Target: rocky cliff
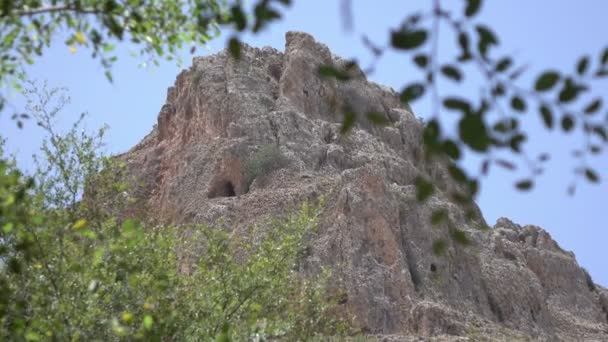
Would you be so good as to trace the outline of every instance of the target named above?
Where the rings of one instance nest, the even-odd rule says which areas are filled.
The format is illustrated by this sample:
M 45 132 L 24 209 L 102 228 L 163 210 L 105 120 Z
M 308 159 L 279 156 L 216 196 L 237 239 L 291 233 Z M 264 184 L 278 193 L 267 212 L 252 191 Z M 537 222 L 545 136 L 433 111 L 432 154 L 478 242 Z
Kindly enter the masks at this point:
M 228 52 L 193 59 L 193 65 L 178 76 L 158 117 L 158 123 L 144 140 L 121 157 L 127 164 L 135 183 L 134 193 L 149 217 L 168 222 L 212 222 L 221 217 L 237 232 L 266 217 L 282 213 L 303 200 L 325 199 L 321 227 L 311 246 L 307 268 L 331 265 L 336 286 L 346 290 L 339 305 L 365 333 L 399 341 L 417 336 L 456 340 L 462 339 L 575 341 L 584 340 L 608 340 L 608 291 L 595 284 L 578 265 L 572 252 L 563 251 L 547 232 L 536 226 L 521 226 L 502 218 L 489 230 L 484 222 L 466 219 L 465 210 L 445 193 L 452 186 L 443 164 L 425 161 L 420 143 L 422 124 L 400 101 L 394 90 L 367 81 L 362 72 L 350 70 L 355 77 L 346 83 L 320 78 L 316 70 L 321 64 L 342 67 L 347 63 L 305 33 L 287 33 L 285 51 L 243 46 L 241 60 L 235 61 Z M 373 112 L 385 113 L 389 126 L 375 127 L 362 119 L 348 135 L 340 135 L 341 110 L 347 102 L 360 113 Z M 267 146 L 277 146 L 285 161 L 265 175 L 253 174 L 246 168 L 253 155 Z M 423 205 L 416 200 L 414 181 L 420 175 L 432 179 L 441 188 Z M 437 227 L 430 224 L 429 217 L 435 210 L 447 209 L 449 220 Z M 466 233 L 471 243 L 460 245 L 451 237 L 456 229 Z M 444 255 L 433 254 L 433 242 L 440 240 L 447 242 Z

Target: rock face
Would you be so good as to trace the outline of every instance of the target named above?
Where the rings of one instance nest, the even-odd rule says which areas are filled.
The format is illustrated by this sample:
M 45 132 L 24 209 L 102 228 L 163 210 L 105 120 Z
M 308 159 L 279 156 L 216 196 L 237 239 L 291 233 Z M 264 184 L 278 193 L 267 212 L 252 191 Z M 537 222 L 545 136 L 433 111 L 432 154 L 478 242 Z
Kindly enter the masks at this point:
M 346 83 L 317 77 L 319 65 L 342 67 L 348 63 L 306 34 L 290 32 L 286 36 L 285 52 L 242 46 L 241 59 L 235 62 L 227 52 L 195 59 L 192 66 L 177 77 L 150 135 L 123 156 L 135 181 L 134 191 L 147 215 L 162 221 L 210 223 L 221 217 L 237 231 L 270 215 L 278 215 L 304 200 L 324 199 L 321 229 L 313 241 L 308 264 L 310 270 L 321 265 L 331 265 L 336 284 L 347 291 L 340 305 L 364 332 L 394 340 L 406 340 L 414 336 L 459 340 L 465 338 L 499 340 L 527 339 L 553 341 L 608 340 L 608 291 L 593 283 L 572 254 L 561 249 L 546 231 L 534 226 L 521 226 L 501 218 L 492 229 L 480 229 L 486 223 L 466 220 L 464 210 L 445 193 L 452 186 L 443 165 L 425 161 L 420 143 L 422 124 L 400 100 L 393 90 L 367 81 L 360 70 L 350 70 L 355 77 Z M 247 174 L 247 163 L 257 150 L 271 144 L 277 145 L 287 161 L 284 167 L 252 180 Z M 340 135 L 341 110 L 347 103 L 360 113 L 373 112 L 385 113 L 390 125 L 379 128 L 361 120 L 348 135 Z M 423 204 L 417 202 L 414 181 L 419 174 L 435 181 L 441 190 Z M 446 208 L 450 220 L 436 227 L 428 221 L 434 210 Z M 457 243 L 450 237 L 455 228 L 465 232 L 472 243 L 466 246 Z M 433 254 L 433 243 L 441 238 L 447 245 L 443 256 Z

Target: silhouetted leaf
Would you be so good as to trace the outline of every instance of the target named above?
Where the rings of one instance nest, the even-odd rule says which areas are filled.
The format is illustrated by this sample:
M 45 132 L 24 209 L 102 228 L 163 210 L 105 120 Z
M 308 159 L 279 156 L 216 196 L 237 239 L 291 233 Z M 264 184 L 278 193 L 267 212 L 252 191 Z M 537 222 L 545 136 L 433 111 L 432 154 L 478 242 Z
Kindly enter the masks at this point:
M 439 124 L 437 120 L 433 119 L 426 124 L 423 133 L 423 140 L 424 144 L 434 150 L 438 144 L 440 135 L 440 128 Z
M 501 159 L 497 159 L 493 161 L 498 165 L 506 169 L 511 170 L 511 171 L 516 169 L 516 166 L 512 163 L 508 161 Z
M 462 141 L 472 149 L 479 152 L 484 152 L 488 149 L 490 142 L 485 124 L 480 115 L 468 114 L 463 116 L 459 123 L 459 135 Z
M 427 55 L 421 54 L 414 56 L 413 60 L 416 65 L 421 68 L 426 68 L 429 60 Z
M 602 65 L 604 65 L 608 64 L 608 48 L 605 48 L 602 54 L 601 55 L 600 61 Z
M 601 107 L 602 102 L 601 98 L 597 98 L 584 109 L 584 112 L 587 114 L 593 114 L 597 112 Z
M 234 59 L 240 59 L 241 53 L 241 46 L 239 40 L 235 37 L 231 37 L 228 44 L 229 46 L 229 50 L 231 54 Z
M 452 65 L 446 65 L 441 68 L 441 70 L 442 74 L 448 78 L 458 82 L 462 80 L 462 74 L 459 69 Z
M 589 58 L 588 56 L 584 56 L 579 59 L 579 60 L 576 67 L 578 75 L 584 75 L 585 73 L 588 69 L 589 62 Z
M 451 140 L 445 140 L 442 144 L 442 148 L 443 152 L 453 159 L 456 160 L 460 158 L 461 154 L 459 146 Z
M 453 179 L 459 183 L 464 183 L 467 179 L 466 173 L 459 167 L 453 164 L 448 166 L 448 171 L 452 178 Z
M 535 89 L 538 91 L 545 91 L 549 90 L 555 86 L 559 80 L 560 76 L 558 72 L 552 71 L 547 71 L 540 75 L 537 79 L 535 83 Z
M 423 44 L 426 40 L 428 35 L 425 30 L 415 30 L 411 31 L 393 31 L 391 34 L 391 45 L 398 49 L 402 49 L 407 50 L 416 48 Z
M 236 5 L 231 8 L 231 11 L 232 19 L 236 26 L 237 30 L 242 31 L 246 28 L 247 22 L 246 17 L 242 10 L 241 6 Z
M 559 94 L 559 101 L 565 103 L 571 102 L 571 101 L 575 100 L 578 95 L 580 91 L 585 90 L 586 88 L 575 84 L 572 80 L 568 78 L 565 83 L 564 87 L 562 89 Z
M 553 115 L 551 110 L 547 105 L 543 104 L 539 107 L 539 111 L 541 115 L 543 121 L 545 125 L 548 129 L 552 129 L 554 120 L 553 119 Z
M 512 64 L 512 60 L 510 57 L 506 57 L 502 59 L 497 62 L 495 69 L 498 72 L 502 72 L 507 70 Z
M 458 58 L 458 61 L 463 62 L 468 60 L 472 58 L 470 51 L 469 37 L 468 36 L 465 32 L 460 32 L 458 36 L 458 43 L 461 49 L 461 54 Z
M 527 180 L 523 180 L 516 183 L 516 187 L 518 190 L 525 191 L 529 191 L 533 186 L 533 181 L 528 179 Z
M 483 25 L 477 25 L 476 30 L 479 36 L 478 46 L 478 50 L 481 55 L 485 58 L 487 54 L 488 48 L 493 45 L 498 45 L 498 40 L 495 35 L 487 26 Z
M 467 17 L 471 17 L 477 14 L 481 6 L 482 2 L 481 0 L 467 0 L 466 3 L 465 14 Z
M 513 151 L 517 153 L 521 153 L 521 146 L 526 139 L 526 136 L 522 133 L 518 133 L 511 137 L 509 141 L 509 145 L 512 150 Z
M 569 114 L 564 114 L 561 121 L 561 125 L 564 132 L 568 132 L 572 130 L 574 126 L 574 121 L 573 117 Z
M 425 91 L 425 87 L 424 84 L 420 83 L 414 83 L 405 87 L 400 96 L 400 100 L 405 103 L 408 103 L 417 99 L 423 95 Z
M 434 191 L 434 187 L 433 184 L 427 181 L 423 178 L 418 176 L 415 180 L 416 192 L 416 197 L 419 202 L 422 202 L 426 200 L 432 195 Z
M 586 169 L 585 170 L 585 175 L 587 179 L 591 182 L 595 183 L 599 182 L 599 178 L 597 174 L 594 170 L 588 168 Z
M 524 112 L 526 109 L 526 104 L 522 97 L 517 96 L 513 96 L 511 100 L 511 107 L 515 110 L 519 112 Z
M 470 103 L 466 100 L 454 97 L 449 97 L 444 99 L 443 104 L 447 109 L 455 110 L 460 111 L 464 114 L 471 113 L 472 111 Z

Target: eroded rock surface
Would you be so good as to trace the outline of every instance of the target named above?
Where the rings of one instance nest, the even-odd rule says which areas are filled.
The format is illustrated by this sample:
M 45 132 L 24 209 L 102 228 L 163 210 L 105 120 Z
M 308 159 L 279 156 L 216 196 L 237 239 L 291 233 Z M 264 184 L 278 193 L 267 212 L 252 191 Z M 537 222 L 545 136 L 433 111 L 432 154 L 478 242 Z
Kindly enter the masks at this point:
M 414 336 L 444 340 L 509 340 L 528 339 L 552 341 L 608 340 L 608 291 L 590 282 L 587 274 L 578 265 L 572 253 L 562 250 L 546 231 L 534 226 L 520 226 L 502 218 L 489 231 L 482 220 L 467 222 L 464 210 L 440 190 L 425 204 L 416 202 L 414 180 L 419 174 L 432 179 L 445 190 L 453 187 L 443 165 L 424 161 L 420 144 L 422 125 L 393 90 L 367 81 L 358 69 L 355 78 L 345 83 L 319 78 L 316 71 L 320 65 L 344 66 L 347 62 L 333 55 L 328 48 L 305 33 L 291 32 L 287 34 L 285 51 L 243 46 L 241 59 L 235 62 L 227 52 L 194 59 L 192 67 L 181 73 L 169 91 L 153 131 L 139 144 L 121 157 L 126 162 L 134 180 L 134 195 L 140 199 L 146 214 L 162 221 L 210 223 L 221 217 L 237 231 L 270 216 L 284 212 L 302 201 L 325 198 L 321 229 L 314 239 L 307 265 L 308 272 L 324 264 L 332 267 L 336 286 L 347 290 L 340 305 L 363 331 L 389 341 L 412 340 Z M 288 161 L 285 167 L 250 182 L 246 174 L 247 161 L 260 147 L 276 143 Z M 370 111 L 385 113 L 390 125 L 377 128 L 362 119 L 349 135 L 340 135 L 341 110 L 347 103 L 361 114 Z M 449 212 L 449 222 L 434 228 L 428 220 L 433 211 L 442 208 Z M 455 228 L 466 232 L 472 243 L 468 246 L 459 245 L 449 236 Z M 433 243 L 440 238 L 448 244 L 444 256 L 433 254 Z

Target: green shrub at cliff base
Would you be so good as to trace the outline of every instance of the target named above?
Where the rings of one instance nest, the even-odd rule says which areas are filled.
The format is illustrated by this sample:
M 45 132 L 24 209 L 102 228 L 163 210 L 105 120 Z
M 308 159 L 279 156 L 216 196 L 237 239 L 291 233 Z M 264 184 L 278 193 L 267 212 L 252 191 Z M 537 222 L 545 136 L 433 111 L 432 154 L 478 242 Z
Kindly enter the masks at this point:
M 0 154 L 0 164 L 0 340 L 114 341 L 127 340 L 263 340 L 271 339 L 308 340 L 323 334 L 335 335 L 338 324 L 327 315 L 331 306 L 326 294 L 327 272 L 304 279 L 297 271 L 309 239 L 315 232 L 319 210 L 306 204 L 287 216 L 256 227 L 239 239 L 233 238 L 225 228 L 196 225 L 183 227 L 145 226 L 133 220 L 120 218 L 107 211 L 108 200 L 129 192 L 114 172 L 99 172 L 119 168 L 113 160 L 100 157 L 101 135 L 92 136 L 82 133 L 80 120 L 65 133 L 57 132 L 50 123 L 65 103 L 59 102 L 59 106 L 49 109 L 39 105 L 32 113 L 48 134 L 38 161 L 39 168 L 33 178 L 25 177 Z M 41 95 L 44 103 L 58 92 L 36 89 L 30 95 Z M 85 185 L 95 188 L 85 191 L 92 197 L 81 200 Z

